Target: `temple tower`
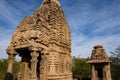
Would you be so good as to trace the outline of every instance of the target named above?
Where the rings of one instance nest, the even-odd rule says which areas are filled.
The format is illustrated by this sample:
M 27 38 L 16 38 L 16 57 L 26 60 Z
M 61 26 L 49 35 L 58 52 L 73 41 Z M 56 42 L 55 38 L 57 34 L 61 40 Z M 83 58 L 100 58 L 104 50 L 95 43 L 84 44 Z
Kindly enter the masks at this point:
M 6 72 L 12 73 L 13 62 L 15 58 L 16 55 L 19 55 L 21 57 L 21 61 L 20 70 L 18 77 L 18 80 L 72 80 L 72 72 L 71 70 L 72 66 L 71 49 L 71 45 L 70 32 L 68 24 L 62 9 L 58 0 L 44 0 L 41 6 L 30 16 L 25 17 L 20 23 L 16 29 L 12 37 L 11 43 L 10 44 L 6 50 L 9 56 L 8 71 Z
M 91 60 L 87 62 L 87 63 L 91 64 L 92 68 L 92 80 L 111 80 L 110 64 L 111 62 L 108 58 L 106 53 L 104 49 L 103 50 L 103 46 L 99 45 L 97 45 L 96 47 L 95 45 L 93 52 L 92 50 Z

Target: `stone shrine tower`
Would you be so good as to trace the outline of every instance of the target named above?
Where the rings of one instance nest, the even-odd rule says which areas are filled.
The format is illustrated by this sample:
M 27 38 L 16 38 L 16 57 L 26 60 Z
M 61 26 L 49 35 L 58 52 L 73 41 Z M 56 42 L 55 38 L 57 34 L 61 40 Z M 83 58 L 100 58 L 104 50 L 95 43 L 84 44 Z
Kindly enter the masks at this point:
M 71 45 L 70 32 L 68 24 L 62 9 L 58 0 L 44 0 L 41 6 L 30 16 L 25 17 L 20 23 L 13 34 L 11 42 L 6 51 L 9 56 L 8 60 L 9 59 L 7 72 L 12 73 L 13 63 L 16 55 L 19 55 L 21 58 L 20 71 L 18 75 L 18 80 L 72 80 L 72 72 L 71 70 L 72 66 L 71 49 Z
M 95 45 L 93 52 L 92 50 L 91 60 L 87 62 L 87 63 L 91 64 L 92 68 L 92 80 L 111 80 L 110 64 L 111 62 L 108 58 L 106 53 L 104 49 L 103 50 L 103 46 L 99 45 L 97 45 L 96 47 Z

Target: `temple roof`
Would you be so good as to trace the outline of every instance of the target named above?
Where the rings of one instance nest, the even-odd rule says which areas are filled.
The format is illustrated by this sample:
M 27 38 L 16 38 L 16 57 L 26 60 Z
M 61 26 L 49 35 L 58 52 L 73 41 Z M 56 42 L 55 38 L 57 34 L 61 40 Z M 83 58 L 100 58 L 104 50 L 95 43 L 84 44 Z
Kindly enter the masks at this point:
M 111 62 L 108 57 L 105 51 L 106 50 L 104 50 L 102 45 L 98 45 L 94 46 L 94 49 L 92 51 L 91 58 L 92 59 L 87 62 L 88 63 L 106 63 Z
M 68 24 L 66 18 L 58 0 L 44 0 L 41 6 L 35 10 L 35 12 L 31 15 L 24 18 L 20 23 L 16 29 L 14 33 L 12 38 L 11 45 L 14 46 L 25 44 L 28 44 L 32 42 L 41 43 L 45 45 L 47 45 L 54 40 L 54 43 L 56 40 L 56 44 L 63 45 L 64 45 L 70 48 L 71 44 L 70 37 L 70 32 Z

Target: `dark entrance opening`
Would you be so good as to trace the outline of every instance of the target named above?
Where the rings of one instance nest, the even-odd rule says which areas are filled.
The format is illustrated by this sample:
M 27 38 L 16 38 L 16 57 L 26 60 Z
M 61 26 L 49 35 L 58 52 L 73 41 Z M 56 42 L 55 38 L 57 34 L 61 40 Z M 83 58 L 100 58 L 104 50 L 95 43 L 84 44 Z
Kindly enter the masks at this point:
M 40 79 L 40 68 L 41 58 L 42 60 L 40 53 L 37 59 L 38 60 L 37 65 L 37 71 L 36 69 L 37 74 L 37 78 Z
M 99 80 L 103 80 L 103 72 L 102 68 L 98 68 L 97 71 Z

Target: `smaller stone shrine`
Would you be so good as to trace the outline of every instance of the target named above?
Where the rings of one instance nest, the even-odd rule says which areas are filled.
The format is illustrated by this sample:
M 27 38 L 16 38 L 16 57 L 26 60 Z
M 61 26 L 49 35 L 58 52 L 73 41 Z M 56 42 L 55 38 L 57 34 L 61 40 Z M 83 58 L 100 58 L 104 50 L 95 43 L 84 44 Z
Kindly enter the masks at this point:
M 90 59 L 87 63 L 91 64 L 92 68 L 92 74 L 91 78 L 93 78 L 90 80 L 111 80 L 110 64 L 111 62 L 106 53 L 104 49 L 103 50 L 103 46 L 99 45 L 95 45 L 97 46 L 94 46 L 94 50 L 92 50 L 91 61 Z

